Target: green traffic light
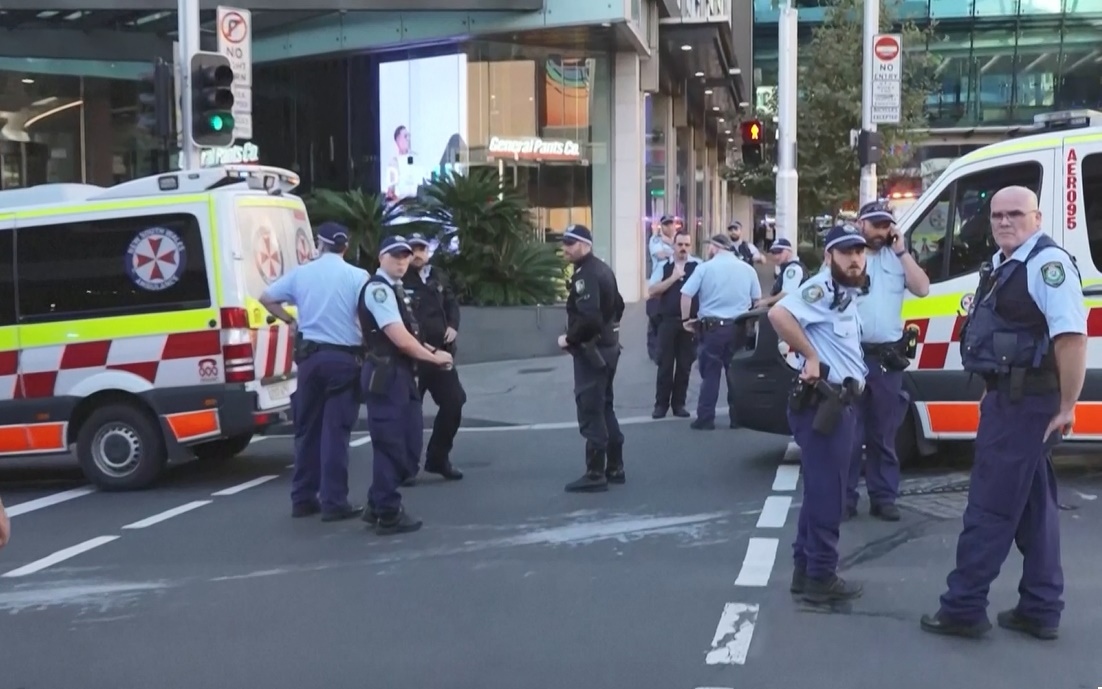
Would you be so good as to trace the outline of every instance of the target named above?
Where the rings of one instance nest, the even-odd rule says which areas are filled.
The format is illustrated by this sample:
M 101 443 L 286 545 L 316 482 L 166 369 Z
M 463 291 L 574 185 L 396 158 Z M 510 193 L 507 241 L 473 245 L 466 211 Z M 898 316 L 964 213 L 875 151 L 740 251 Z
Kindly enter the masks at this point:
M 221 114 L 213 114 L 208 117 L 208 122 L 210 130 L 214 132 L 221 132 L 227 129 L 232 129 L 234 126 L 233 118 L 229 116 Z

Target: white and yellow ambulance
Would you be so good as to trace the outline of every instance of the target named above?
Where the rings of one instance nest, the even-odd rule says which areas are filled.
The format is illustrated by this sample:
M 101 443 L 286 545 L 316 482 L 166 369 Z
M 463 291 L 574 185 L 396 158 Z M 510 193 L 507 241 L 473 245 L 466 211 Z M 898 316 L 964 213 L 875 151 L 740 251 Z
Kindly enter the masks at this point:
M 1029 134 L 987 146 L 959 158 L 896 221 L 913 255 L 932 280 L 929 296 L 919 299 L 908 293 L 902 310 L 905 323 L 918 327 L 918 351 L 904 378 L 911 405 L 896 442 L 902 463 L 936 452 L 939 441 L 973 440 L 977 431 L 982 380 L 963 371 L 959 348 L 959 332 L 978 281 L 978 269 L 997 252 L 990 229 L 989 204 L 992 194 L 1004 187 L 1019 184 L 1037 191 L 1045 230 L 1075 258 L 1081 273 L 1089 311 L 1088 373 L 1069 441 L 1102 441 L 1102 113 L 1091 111 L 1068 111 L 1037 116 Z M 757 322 L 758 336 L 754 349 L 738 353 L 730 371 L 736 392 L 736 410 L 744 426 L 770 433 L 789 434 L 784 408 L 793 375 L 793 360 L 759 311 L 746 315 Z
M 82 184 L 52 184 L 0 192 L 0 460 L 74 453 L 89 481 L 106 490 L 140 489 L 153 483 L 170 461 L 228 458 L 242 451 L 260 429 L 289 417 L 290 399 L 296 385 L 291 328 L 271 317 L 257 300 L 266 285 L 313 256 L 314 238 L 302 200 L 289 194 L 300 182 L 293 172 L 264 166 L 234 165 L 190 171 L 176 171 L 105 187 Z

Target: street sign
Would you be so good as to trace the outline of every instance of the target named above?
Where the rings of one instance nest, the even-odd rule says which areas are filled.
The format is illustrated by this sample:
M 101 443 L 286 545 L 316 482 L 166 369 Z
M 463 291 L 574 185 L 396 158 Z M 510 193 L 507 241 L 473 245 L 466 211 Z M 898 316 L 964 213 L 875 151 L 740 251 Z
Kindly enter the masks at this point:
M 232 89 L 234 97 L 233 114 L 235 123 L 234 140 L 247 140 L 252 138 L 252 96 L 251 11 L 225 6 L 217 6 L 218 51 L 229 59 L 234 73 Z
M 871 122 L 875 124 L 897 124 L 901 122 L 902 116 L 902 37 L 898 34 L 876 34 L 873 39 L 871 54 L 868 58 L 872 64 Z

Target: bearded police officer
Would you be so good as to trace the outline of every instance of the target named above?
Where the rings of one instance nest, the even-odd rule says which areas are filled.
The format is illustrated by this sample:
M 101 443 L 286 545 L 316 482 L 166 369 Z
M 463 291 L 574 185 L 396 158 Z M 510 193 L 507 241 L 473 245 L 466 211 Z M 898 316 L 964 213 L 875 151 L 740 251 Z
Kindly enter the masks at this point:
M 1014 543 L 1024 557 L 1017 607 L 996 615 L 1000 627 L 1047 639 L 1055 639 L 1064 605 L 1056 481 L 1050 451 L 1071 428 L 1086 369 L 1087 317 L 1079 274 L 1073 258 L 1041 231 L 1042 217 L 1035 192 L 1023 187 L 1008 187 L 993 195 L 990 206 L 991 228 L 1000 251 L 981 269 L 979 285 L 962 332 L 960 349 L 963 369 L 984 377 L 986 390 L 982 398 L 969 495 L 956 552 L 956 567 L 949 575 L 938 613 L 921 618 L 922 628 L 929 632 L 977 637 L 991 628 L 987 617 L 988 593 Z
M 293 517 L 306 517 L 320 512 L 322 521 L 335 521 L 358 516 L 361 510 L 348 504 L 348 443 L 353 426 L 358 419 L 359 405 L 356 387 L 361 365 L 362 339 L 354 319 L 358 294 L 369 276 L 368 272 L 346 262 L 343 257 L 349 242 L 349 232 L 344 226 L 327 221 L 316 229 L 318 258 L 287 273 L 268 286 L 259 299 L 261 304 L 275 317 L 297 328 L 295 355 L 297 366 L 297 390 L 292 404 L 295 428 L 295 459 L 291 494 Z M 282 307 L 284 303 L 298 307 L 298 322 Z
M 732 253 L 730 241 L 726 235 L 718 234 L 711 238 L 708 248 L 709 259 L 696 267 L 681 288 L 681 317 L 687 331 L 697 330 L 699 335 L 698 364 L 701 379 L 696 418 L 690 427 L 697 430 L 713 430 L 720 382 L 738 346 L 744 342 L 744 334 L 733 319 L 749 310 L 755 301 L 761 298 L 760 280 L 755 270 Z M 732 400 L 733 392 L 728 384 L 730 424 L 731 428 L 737 427 Z M 699 298 L 698 318 L 694 320 L 691 316 L 694 298 Z
M 767 313 L 780 339 L 790 345 L 803 369 L 791 396 L 787 414 L 793 437 L 800 448 L 804 491 L 793 550 L 794 568 L 791 590 L 811 603 L 824 604 L 859 597 L 862 587 L 837 577 L 839 531 L 844 505 L 844 485 L 855 425 L 854 403 L 868 371 L 860 347 L 860 322 L 854 298 L 864 281 L 866 240 L 854 226 L 837 226 L 827 234 L 825 248 L 831 271 L 810 277 L 798 291 L 787 295 Z
M 676 232 L 675 227 L 675 219 L 669 216 L 663 216 L 659 223 L 652 224 L 652 235 L 649 240 L 648 245 L 650 268 L 652 272 L 671 258 L 674 252 L 673 243 Z M 646 312 L 648 319 L 647 342 L 648 357 L 656 364 L 660 364 L 659 353 L 659 340 L 658 331 L 661 321 L 660 306 L 658 297 L 651 296 L 646 302 Z
M 413 249 L 412 259 L 402 282 L 411 300 L 414 317 L 420 327 L 422 341 L 429 346 L 446 351 L 454 357 L 459 324 L 459 305 L 447 276 L 438 267 L 427 265 L 429 241 L 418 232 L 408 236 L 408 243 Z M 461 423 L 462 411 L 466 396 L 455 367 L 425 367 L 419 371 L 419 392 L 422 397 L 427 390 L 438 408 L 433 425 L 433 430 L 426 447 L 424 468 L 426 472 L 438 474 L 449 480 L 463 479 L 463 474 L 450 463 L 450 453 Z
M 691 367 L 695 356 L 695 335 L 683 327 L 680 304 L 681 288 L 701 261 L 690 254 L 692 242 L 689 233 L 681 232 L 674 237 L 674 255 L 663 263 L 657 263 L 649 280 L 648 296 L 658 301 L 659 307 L 658 345 L 659 361 L 656 383 L 656 399 L 652 418 L 664 418 L 671 407 L 675 416 L 685 418 L 691 416 L 685 407 Z M 694 298 L 689 319 L 697 317 L 698 300 Z
M 365 358 L 361 379 L 362 393 L 366 403 L 373 456 L 373 475 L 363 519 L 382 536 L 415 531 L 421 527 L 421 522 L 405 513 L 398 487 L 416 471 L 423 443 L 423 423 L 421 399 L 417 379 L 417 366 L 450 367 L 453 357 L 447 352 L 421 343 L 418 323 L 413 315 L 409 297 L 401 282 L 409 266 L 413 250 L 403 236 L 392 236 L 383 240 L 380 247 L 380 267 L 378 273 L 363 287 L 359 301 L 358 314 L 364 342 Z
M 612 268 L 592 254 L 592 234 L 585 226 L 573 225 L 565 231 L 562 238 L 564 255 L 574 265 L 566 308 L 568 318 L 567 332 L 559 337 L 558 344 L 573 355 L 574 388 L 580 434 L 586 439 L 586 473 L 565 487 L 568 492 L 606 491 L 609 483 L 625 483 L 623 437 L 614 409 L 613 384 L 621 349 L 619 342 L 619 323 L 624 311 L 624 304 Z
M 732 221 L 727 228 L 727 235 L 731 245 L 731 251 L 738 257 L 751 266 L 755 264 L 764 262 L 764 258 L 758 249 L 752 242 L 745 240 L 742 236 L 742 224 L 738 221 Z
M 758 306 L 771 306 L 779 301 L 786 295 L 796 292 L 801 284 L 808 278 L 809 272 L 806 267 L 797 257 L 790 241 L 784 238 L 779 238 L 773 242 L 769 251 L 771 260 L 776 267 L 776 277 L 769 296 L 764 298 L 759 302 Z
M 871 515 L 886 521 L 899 521 L 900 513 L 895 503 L 899 491 L 900 467 L 895 447 L 899 427 L 905 417 L 909 399 L 903 388 L 903 372 L 909 365 L 904 338 L 902 308 L 906 290 L 919 298 L 929 294 L 930 279 L 907 250 L 902 237 L 895 230 L 893 213 L 884 203 L 872 202 L 860 208 L 858 219 L 861 231 L 867 243 L 867 282 L 857 300 L 863 328 L 862 345 L 869 373 L 863 396 L 857 407 L 857 428 L 848 477 L 846 517 L 857 515 L 858 494 L 857 490 L 863 458 L 866 488 L 869 498 Z

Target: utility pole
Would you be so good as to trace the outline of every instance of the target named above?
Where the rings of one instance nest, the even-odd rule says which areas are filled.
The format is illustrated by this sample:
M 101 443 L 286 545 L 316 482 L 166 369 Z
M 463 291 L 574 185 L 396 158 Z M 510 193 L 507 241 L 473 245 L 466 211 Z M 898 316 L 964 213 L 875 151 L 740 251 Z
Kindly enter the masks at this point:
M 796 168 L 798 51 L 798 12 L 791 4 L 791 0 L 785 0 L 784 6 L 780 9 L 778 29 L 779 62 L 778 85 L 777 171 L 776 176 L 776 238 L 786 238 L 796 247 L 798 240 L 799 217 L 798 212 L 798 174 Z
M 193 124 L 191 56 L 200 49 L 199 0 L 178 0 L 178 43 L 179 49 L 178 64 L 181 72 L 179 93 L 181 118 L 181 146 L 179 162 L 181 170 L 194 170 L 200 168 L 200 151 L 192 139 Z
M 862 71 L 862 131 L 875 135 L 878 126 L 873 122 L 873 98 L 874 40 L 879 31 L 880 11 L 880 0 L 864 0 Z M 875 161 L 861 167 L 860 180 L 859 203 L 861 206 L 878 199 L 877 169 Z M 878 140 L 874 135 L 873 140 Z

